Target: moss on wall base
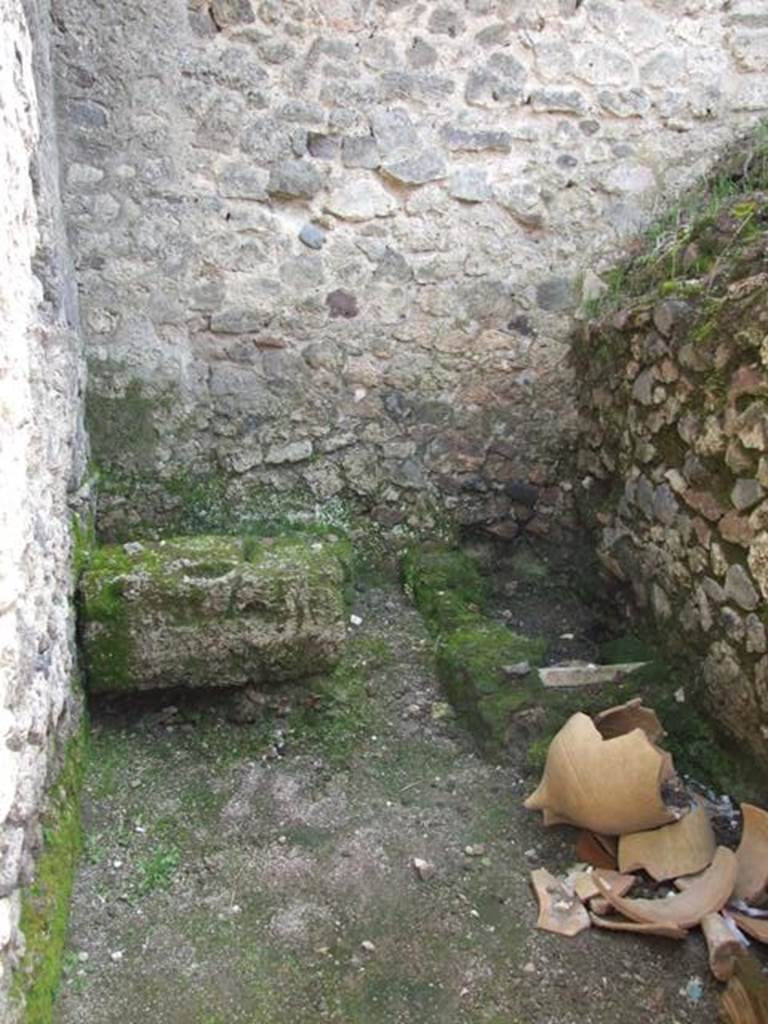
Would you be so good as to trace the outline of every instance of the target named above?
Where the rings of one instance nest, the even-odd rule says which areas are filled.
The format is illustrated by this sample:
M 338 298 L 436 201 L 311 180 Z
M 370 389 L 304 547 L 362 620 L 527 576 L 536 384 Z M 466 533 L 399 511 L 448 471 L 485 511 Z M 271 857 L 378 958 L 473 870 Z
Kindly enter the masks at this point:
M 50 1024 L 61 974 L 63 954 L 68 926 L 70 901 L 75 872 L 82 846 L 81 813 L 81 791 L 87 755 L 87 739 L 86 724 L 83 720 L 78 731 L 68 742 L 61 771 L 50 792 L 48 808 L 43 817 L 44 847 L 37 864 L 35 881 L 23 893 L 20 927 L 25 939 L 26 948 L 13 982 L 13 1000 L 24 1024 Z
M 504 667 L 527 662 L 532 666 L 542 663 L 547 642 L 539 637 L 521 636 L 485 615 L 486 587 L 475 565 L 463 552 L 437 547 L 427 550 L 421 547 L 410 549 L 403 562 L 406 591 L 422 614 L 437 642 L 436 657 L 437 671 L 449 699 L 484 748 L 491 752 L 499 749 L 509 738 L 514 715 L 538 702 L 543 689 L 535 671 L 510 678 Z

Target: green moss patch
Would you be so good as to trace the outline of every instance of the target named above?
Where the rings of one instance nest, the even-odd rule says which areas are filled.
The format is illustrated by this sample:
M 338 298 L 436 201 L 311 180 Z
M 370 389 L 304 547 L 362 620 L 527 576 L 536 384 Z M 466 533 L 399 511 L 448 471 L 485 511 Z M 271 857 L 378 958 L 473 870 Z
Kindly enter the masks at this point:
M 403 560 L 404 581 L 406 592 L 419 610 L 433 632 L 444 632 L 475 621 L 479 612 L 486 606 L 487 594 L 486 585 L 475 563 L 462 551 L 440 548 L 428 551 L 421 547 L 408 549 Z
M 334 671 L 316 681 L 304 702 L 290 718 L 289 725 L 292 740 L 319 751 L 333 768 L 346 766 L 364 738 L 375 729 L 376 722 L 374 708 L 366 689 L 369 672 L 387 663 L 388 652 L 359 640 L 350 643 L 341 661 Z
M 80 795 L 86 760 L 86 734 L 84 724 L 67 746 L 63 767 L 51 792 L 49 805 L 43 819 L 44 849 L 37 862 L 35 882 L 23 893 L 21 921 L 20 926 L 26 942 L 25 952 L 14 979 L 14 997 L 24 1008 L 24 1024 L 50 1024 L 56 993 L 59 985 L 69 917 L 69 907 L 75 871 L 82 847 Z
M 425 550 L 421 548 L 409 551 L 404 560 L 405 587 L 436 639 L 436 659 L 438 674 L 450 701 L 485 748 L 496 750 L 508 739 L 513 715 L 539 700 L 543 690 L 536 674 L 510 679 L 503 667 L 526 661 L 533 666 L 542 663 L 547 644 L 543 639 L 521 636 L 485 615 L 486 586 L 476 566 L 462 551 L 446 549 Z

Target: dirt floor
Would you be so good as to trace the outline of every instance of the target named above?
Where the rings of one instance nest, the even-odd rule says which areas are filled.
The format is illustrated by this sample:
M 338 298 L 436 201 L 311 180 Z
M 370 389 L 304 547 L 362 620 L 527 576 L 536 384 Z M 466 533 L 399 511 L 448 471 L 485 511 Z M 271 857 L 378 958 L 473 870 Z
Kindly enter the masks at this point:
M 69 949 L 56 1014 L 57 1024 L 307 1024 L 324 1021 L 340 1024 L 678 1024 L 715 1021 L 719 988 L 709 978 L 704 945 L 698 934 L 683 942 L 590 931 L 570 940 L 535 930 L 536 906 L 528 881 L 530 868 L 545 865 L 555 872 L 573 863 L 573 831 L 544 828 L 520 803 L 536 782 L 519 750 L 499 765 L 482 759 L 442 698 L 433 671 L 431 642 L 418 615 L 394 585 L 359 592 L 347 658 L 333 681 L 282 695 L 275 716 L 249 725 L 230 722 L 222 705 L 182 704 L 177 697 L 132 710 L 103 707 L 94 711 L 93 759 L 87 784 L 87 847 L 76 885 Z M 591 624 L 577 605 L 564 606 L 537 621 L 556 644 L 589 652 Z M 509 586 L 507 610 L 502 583 L 495 614 L 526 618 L 519 588 Z M 413 858 L 430 862 L 420 878 Z

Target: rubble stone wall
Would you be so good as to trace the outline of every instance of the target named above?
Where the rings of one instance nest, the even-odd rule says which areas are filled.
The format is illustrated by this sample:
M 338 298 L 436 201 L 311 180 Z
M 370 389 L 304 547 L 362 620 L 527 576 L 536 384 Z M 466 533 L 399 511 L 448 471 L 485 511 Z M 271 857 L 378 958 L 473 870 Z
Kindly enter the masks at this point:
M 76 489 L 85 449 L 78 407 L 82 383 L 76 339 L 76 299 L 60 215 L 44 3 L 24 5 L 18 0 L 0 0 L 0 363 L 0 726 L 0 1020 L 13 1020 L 8 1001 L 11 973 L 24 947 L 18 927 L 22 887 L 31 881 L 42 840 L 40 821 L 47 785 L 56 775 L 65 743 L 79 714 L 71 691 L 74 672 L 68 495 Z
M 736 196 L 703 220 L 680 249 L 646 260 L 645 272 L 655 279 L 650 290 L 588 326 L 575 343 L 582 439 L 580 495 L 596 530 L 600 557 L 611 574 L 628 583 L 636 603 L 655 619 L 662 644 L 685 654 L 690 670 L 685 699 L 702 699 L 721 724 L 768 768 L 768 328 L 768 191 Z M 763 179 L 768 186 L 768 146 L 763 141 Z M 750 152 L 747 146 L 737 164 L 743 166 Z
M 574 438 L 573 381 L 565 361 L 567 321 L 606 259 L 650 217 L 654 206 L 700 174 L 719 147 L 768 108 L 768 17 L 763 0 L 260 0 L 136 0 L 130 3 L 54 0 L 67 217 L 81 286 L 90 373 L 90 425 L 96 461 L 102 469 L 102 530 L 114 536 L 173 520 L 185 502 L 249 506 L 276 492 L 325 507 L 338 497 L 353 497 L 381 523 L 429 525 L 432 500 L 460 522 L 494 524 L 509 537 L 525 521 L 542 529 L 560 508 L 558 462 Z

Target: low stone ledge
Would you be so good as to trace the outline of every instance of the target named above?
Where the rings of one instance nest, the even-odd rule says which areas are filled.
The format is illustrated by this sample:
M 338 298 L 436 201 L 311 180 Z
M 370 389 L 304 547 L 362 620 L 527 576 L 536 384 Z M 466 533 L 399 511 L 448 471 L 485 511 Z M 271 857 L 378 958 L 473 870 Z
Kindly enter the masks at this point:
M 258 540 L 207 534 L 144 544 L 135 543 L 99 548 L 81 580 L 82 642 L 90 692 L 141 690 L 174 687 L 235 686 L 289 681 L 331 669 L 340 660 L 345 640 L 345 571 L 341 541 L 319 537 L 291 536 Z

